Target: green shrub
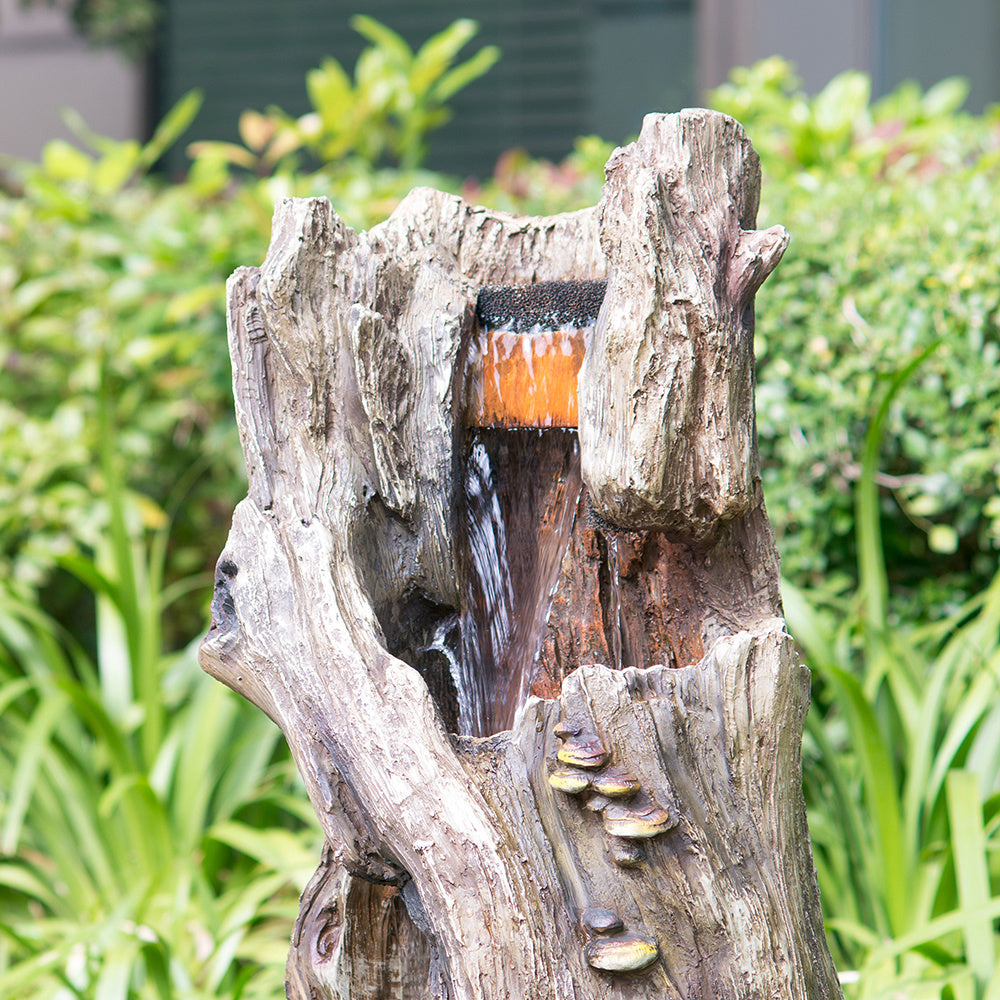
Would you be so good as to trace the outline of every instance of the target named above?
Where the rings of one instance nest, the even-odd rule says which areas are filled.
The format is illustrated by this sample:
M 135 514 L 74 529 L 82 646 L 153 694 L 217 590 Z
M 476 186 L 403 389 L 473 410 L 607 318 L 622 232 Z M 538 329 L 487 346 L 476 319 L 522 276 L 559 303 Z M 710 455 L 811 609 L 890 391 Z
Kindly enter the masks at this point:
M 370 44 L 359 56 L 352 81 L 339 62 L 331 57 L 306 75 L 306 89 L 313 110 L 295 119 L 276 107 L 264 113 L 249 111 L 240 116 L 239 131 L 245 145 L 207 141 L 192 144 L 189 151 L 197 159 L 213 159 L 262 174 L 300 167 L 299 152 L 309 152 L 314 162 L 332 167 L 334 174 L 370 171 L 390 163 L 405 173 L 419 169 L 429 151 L 428 135 L 451 119 L 448 99 L 491 68 L 501 54 L 495 46 L 486 46 L 458 66 L 452 66 L 458 54 L 479 30 L 475 21 L 461 18 L 425 42 L 415 53 L 401 36 L 371 17 L 357 14 L 350 23 Z
M 912 352 L 940 339 L 942 344 L 900 395 L 889 415 L 882 465 L 878 471 L 887 560 L 894 585 L 926 610 L 954 608 L 992 578 L 1000 536 L 1000 441 L 996 402 L 1000 396 L 1000 282 L 1000 135 L 995 118 L 959 112 L 966 91 L 961 81 L 947 80 L 923 94 L 911 84 L 870 105 L 867 76 L 844 73 L 813 99 L 799 92 L 788 64 L 774 58 L 734 74 L 732 83 L 714 92 L 713 105 L 741 119 L 762 156 L 764 179 L 761 224 L 783 223 L 793 236 L 784 261 L 759 294 L 757 315 L 758 429 L 768 507 L 778 534 L 785 573 L 801 585 L 819 586 L 855 570 L 852 486 L 857 483 L 869 396 L 879 375 L 898 371 Z
M 239 493 L 243 470 L 229 416 L 231 394 L 221 297 L 226 274 L 246 255 L 259 255 L 263 220 L 241 197 L 211 205 L 193 184 L 165 186 L 144 176 L 158 155 L 185 127 L 199 104 L 193 94 L 174 110 L 147 146 L 88 135 L 96 151 L 90 156 L 64 142 L 50 142 L 39 165 L 19 165 L 20 196 L 0 197 L 0 386 L 2 442 L 0 449 L 0 574 L 26 597 L 49 579 L 58 558 L 72 551 L 93 550 L 109 524 L 98 454 L 103 436 L 112 432 L 128 469 L 136 506 L 151 529 L 163 522 L 166 507 L 186 499 L 172 542 L 169 573 L 176 579 L 206 566 L 205 539 L 220 539 L 229 509 Z M 177 626 L 192 635 L 190 616 Z M 111 407 L 102 418 L 100 400 Z
M 860 473 L 855 492 L 859 585 L 838 596 L 808 594 L 786 583 L 783 591 L 789 628 L 803 646 L 814 671 L 814 704 L 807 718 L 803 768 L 813 850 L 833 953 L 859 998 L 910 996 L 1000 996 L 995 923 L 1000 916 L 1000 865 L 995 854 L 1000 813 L 1000 577 L 951 617 L 932 625 L 894 624 L 878 511 L 876 474 L 891 406 L 934 355 L 934 346 L 918 354 L 888 385 L 877 384 L 878 403 L 866 432 Z
M 123 453 L 107 419 L 112 402 L 107 384 L 96 393 L 104 435 L 97 448 L 103 483 L 98 499 L 109 515 L 92 557 L 67 555 L 62 564 L 88 586 L 97 606 L 96 653 L 92 656 L 40 609 L 0 586 L 0 833 L 0 996 L 31 1000 L 72 996 L 114 999 L 272 997 L 280 993 L 288 927 L 297 910 L 296 896 L 309 877 L 320 839 L 277 730 L 260 712 L 199 672 L 192 646 L 170 656 L 162 651 L 161 619 L 182 589 L 162 584 L 169 524 L 147 530 L 123 483 Z
M 614 148 L 613 144 L 593 135 L 577 139 L 573 151 L 558 164 L 534 158 L 522 149 L 513 149 L 502 155 L 498 161 L 493 175 L 484 181 L 466 180 L 461 193 L 468 201 L 519 214 L 546 215 L 577 210 L 597 204 L 601 196 L 604 177 L 604 165 Z

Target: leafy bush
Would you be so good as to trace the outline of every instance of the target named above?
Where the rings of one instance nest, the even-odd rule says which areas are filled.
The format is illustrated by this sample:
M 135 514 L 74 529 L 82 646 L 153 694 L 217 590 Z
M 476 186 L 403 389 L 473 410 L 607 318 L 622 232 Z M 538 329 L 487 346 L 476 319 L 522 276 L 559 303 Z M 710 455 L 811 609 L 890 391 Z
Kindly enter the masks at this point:
M 1000 867 L 994 854 L 1000 807 L 1000 576 L 952 617 L 929 626 L 894 625 L 878 511 L 876 475 L 891 403 L 933 357 L 933 347 L 920 353 L 886 385 L 878 384 L 881 399 L 867 430 L 859 480 L 855 487 L 859 587 L 834 597 L 806 593 L 785 583 L 785 606 L 790 629 L 804 647 L 815 674 L 814 699 L 804 743 L 804 777 L 813 847 L 831 945 L 840 968 L 854 972 L 858 997 L 937 995 L 997 996 L 1000 986 L 994 923 L 1000 915 Z
M 313 110 L 297 119 L 274 107 L 265 114 L 249 111 L 240 116 L 240 134 L 246 146 L 211 141 L 192 144 L 189 151 L 197 158 L 213 158 L 260 173 L 299 166 L 296 154 L 305 149 L 320 164 L 334 165 L 338 172 L 353 166 L 369 171 L 389 161 L 405 172 L 418 169 L 428 153 L 428 135 L 451 119 L 447 100 L 488 70 L 500 56 L 496 46 L 486 46 L 460 65 L 451 65 L 479 28 L 473 20 L 460 19 L 429 39 L 415 54 L 401 36 L 369 16 L 356 15 L 350 25 L 372 44 L 359 55 L 352 81 L 339 62 L 331 57 L 307 74 L 306 88 Z
M 533 158 L 523 149 L 511 150 L 501 156 L 497 163 L 493 176 L 482 182 L 470 179 L 463 184 L 462 194 L 468 201 L 520 214 L 533 215 L 546 215 L 576 210 L 597 204 L 601 196 L 604 178 L 604 165 L 614 148 L 613 144 L 593 135 L 577 139 L 573 151 L 558 164 Z
M 741 120 L 761 156 L 764 180 L 759 225 L 784 224 L 793 237 L 783 261 L 758 295 L 756 340 L 758 433 L 765 492 L 786 575 L 801 587 L 838 589 L 857 578 L 853 489 L 858 480 L 871 394 L 880 376 L 900 371 L 912 352 L 939 340 L 944 342 L 899 396 L 890 413 L 882 464 L 877 472 L 887 563 L 895 592 L 908 596 L 907 614 L 946 615 L 991 582 L 1000 543 L 1000 410 L 1000 285 L 995 281 L 1000 243 L 1000 115 L 973 116 L 959 111 L 968 89 L 962 80 L 947 79 L 924 93 L 910 83 L 872 104 L 868 76 L 855 72 L 842 73 L 814 98 L 802 93 L 789 63 L 776 57 L 739 71 L 710 97 L 712 106 Z M 611 145 L 590 137 L 558 166 L 513 151 L 502 158 L 492 180 L 466 186 L 467 197 L 504 208 L 533 214 L 582 208 L 599 198 L 600 169 Z
M 273 997 L 281 990 L 285 932 L 315 859 L 319 839 L 276 728 L 252 707 L 199 672 L 191 646 L 175 655 L 162 654 L 161 618 L 181 589 L 162 585 L 169 523 L 147 530 L 125 490 L 120 442 L 110 428 L 111 393 L 106 383 L 96 393 L 103 435 L 97 447 L 102 479 L 100 499 L 109 516 L 92 555 L 68 554 L 62 564 L 88 586 L 97 603 L 96 655 L 92 657 L 40 609 L 0 588 L 0 704 L 4 717 L 0 756 L 0 995 L 28 1000 L 66 997 Z
M 759 295 L 757 333 L 759 438 L 769 510 L 778 532 L 785 573 L 801 585 L 820 586 L 855 570 L 852 486 L 857 482 L 869 398 L 878 376 L 900 370 L 910 353 L 941 339 L 941 346 L 900 394 L 889 415 L 882 467 L 878 470 L 887 562 L 895 586 L 908 592 L 926 612 L 956 607 L 992 578 L 1000 536 L 1000 440 L 996 401 L 1000 395 L 1000 286 L 995 279 L 1000 243 L 1000 133 L 997 118 L 959 113 L 966 91 L 962 81 L 947 80 L 924 93 L 910 84 L 871 105 L 868 78 L 854 71 L 837 77 L 815 98 L 800 93 L 789 65 L 775 58 L 741 72 L 713 95 L 713 105 L 743 121 L 762 158 L 764 180 L 761 225 L 782 222 L 793 234 L 785 259 Z
M 259 254 L 264 217 L 243 197 L 222 203 L 212 212 L 194 183 L 169 187 L 141 178 L 162 150 L 184 129 L 199 104 L 195 95 L 178 105 L 147 146 L 88 135 L 97 152 L 91 157 L 65 142 L 49 143 L 40 164 L 19 166 L 20 196 L 0 198 L 0 291 L 2 448 L 0 452 L 0 572 L 24 598 L 48 581 L 59 558 L 73 550 L 93 550 L 108 527 L 98 447 L 112 433 L 130 470 L 132 500 L 149 528 L 164 522 L 166 507 L 187 498 L 172 541 L 169 575 L 177 579 L 206 566 L 205 539 L 219 539 L 243 478 L 237 443 L 228 418 L 230 393 L 221 294 L 225 275 L 242 259 Z M 180 633 L 193 634 L 192 615 L 177 622 Z

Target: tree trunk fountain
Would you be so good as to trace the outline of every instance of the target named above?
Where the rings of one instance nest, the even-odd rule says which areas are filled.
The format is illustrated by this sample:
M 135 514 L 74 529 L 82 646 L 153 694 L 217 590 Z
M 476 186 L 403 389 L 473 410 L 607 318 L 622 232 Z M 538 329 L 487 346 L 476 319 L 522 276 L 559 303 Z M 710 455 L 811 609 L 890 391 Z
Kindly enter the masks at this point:
M 753 396 L 753 297 L 787 245 L 784 229 L 755 230 L 760 164 L 740 125 L 721 114 L 695 110 L 647 117 L 638 141 L 613 153 L 598 207 L 552 218 L 513 218 L 431 190 L 415 190 L 386 222 L 363 234 L 348 229 L 322 198 L 280 204 L 265 265 L 238 270 L 228 286 L 236 410 L 250 481 L 218 565 L 211 629 L 200 648 L 203 668 L 261 707 L 285 732 L 326 837 L 324 856 L 302 899 L 288 966 L 287 995 L 294 1000 L 381 998 L 839 998 L 840 992 L 825 941 L 801 791 L 799 749 L 810 684 L 781 621 L 777 558 L 762 499 L 755 442 Z

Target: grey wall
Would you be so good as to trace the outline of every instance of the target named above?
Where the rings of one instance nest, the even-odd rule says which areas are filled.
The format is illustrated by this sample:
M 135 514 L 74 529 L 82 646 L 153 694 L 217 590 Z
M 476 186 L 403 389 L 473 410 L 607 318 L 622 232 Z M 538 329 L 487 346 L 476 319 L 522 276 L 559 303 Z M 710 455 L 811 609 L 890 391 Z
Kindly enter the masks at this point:
M 906 79 L 915 79 L 927 88 L 947 76 L 960 75 L 969 78 L 971 86 L 967 107 L 978 112 L 991 103 L 1000 102 L 1000 1 L 990 0 L 877 0 L 877 32 L 880 43 L 879 59 L 876 65 L 876 89 L 883 93 Z
M 673 111 L 696 104 L 694 15 L 692 9 L 664 4 L 649 4 L 630 10 L 627 4 L 603 4 L 591 24 L 589 44 L 592 55 L 588 117 L 589 131 L 618 142 L 639 132 L 644 114 L 656 111 Z
M 775 53 L 794 61 L 807 91 L 817 92 L 836 74 L 846 69 L 859 69 L 871 74 L 875 97 L 888 92 L 907 79 L 915 79 L 925 88 L 952 74 L 968 77 L 971 87 L 967 108 L 975 112 L 1000 99 L 1000 0 L 768 0 L 698 0 L 698 83 L 703 91 L 724 81 L 731 67 L 750 64 Z
M 0 0 L 0 154 L 36 160 L 45 142 L 55 137 L 72 138 L 59 116 L 62 108 L 71 107 L 80 112 L 93 131 L 116 138 L 137 137 L 143 130 L 142 72 L 113 52 L 89 50 L 60 10 L 45 8 L 22 9 L 18 0 Z
M 749 65 L 771 55 L 782 55 L 795 63 L 806 90 L 817 92 L 836 74 L 848 68 L 870 71 L 873 57 L 872 0 L 700 0 L 698 25 L 699 85 L 703 92 L 725 81 L 732 67 Z
M 458 17 L 472 17 L 480 23 L 480 32 L 467 48 L 466 56 L 485 43 L 499 44 L 504 56 L 490 72 L 453 99 L 454 121 L 434 135 L 430 165 L 457 175 L 490 173 L 500 152 L 520 145 L 535 155 L 558 159 L 568 153 L 576 136 L 596 132 L 618 142 L 637 132 L 645 110 L 675 110 L 694 101 L 692 0 L 380 0 L 256 0 L 251 18 L 242 0 L 167 0 L 158 102 L 163 110 L 193 85 L 204 89 L 207 103 L 189 138 L 235 138 L 235 124 L 241 109 L 277 104 L 293 115 L 308 111 L 304 80 L 306 71 L 330 54 L 351 72 L 364 41 L 349 28 L 349 17 L 359 9 L 393 27 L 414 47 Z

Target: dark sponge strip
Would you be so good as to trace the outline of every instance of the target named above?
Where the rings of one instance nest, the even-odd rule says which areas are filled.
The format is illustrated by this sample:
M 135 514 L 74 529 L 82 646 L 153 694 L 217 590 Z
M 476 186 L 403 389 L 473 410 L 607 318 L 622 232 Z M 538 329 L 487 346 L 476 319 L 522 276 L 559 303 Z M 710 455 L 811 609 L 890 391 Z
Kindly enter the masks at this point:
M 493 330 L 507 330 L 518 333 L 525 333 L 536 327 L 553 330 L 585 327 L 595 323 L 606 289 L 606 280 L 583 281 L 549 281 L 520 286 L 492 286 L 483 288 L 479 294 L 477 304 L 477 318 L 481 327 Z

